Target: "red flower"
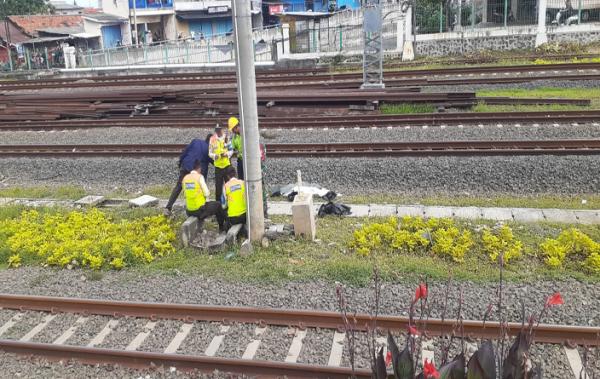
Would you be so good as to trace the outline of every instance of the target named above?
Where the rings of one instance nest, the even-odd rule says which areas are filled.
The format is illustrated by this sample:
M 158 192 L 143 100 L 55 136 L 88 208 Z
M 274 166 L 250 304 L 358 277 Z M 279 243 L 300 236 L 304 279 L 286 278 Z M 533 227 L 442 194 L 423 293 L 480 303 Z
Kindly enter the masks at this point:
M 440 375 L 432 361 L 430 363 L 426 357 L 424 364 L 423 371 L 423 377 L 426 379 L 432 379 L 430 378 L 439 379 Z
M 546 307 L 554 306 L 556 305 L 560 305 L 564 304 L 564 302 L 559 292 L 557 292 L 551 296 L 548 297 L 546 303 Z
M 389 367 L 391 365 L 392 359 L 392 355 L 390 351 L 388 351 L 386 355 L 385 360 L 386 367 Z
M 419 335 L 419 334 L 418 330 L 414 327 L 412 326 L 408 326 L 407 330 L 408 330 L 409 335 L 415 335 L 415 336 Z
M 415 302 L 422 298 L 427 298 L 427 292 L 428 292 L 426 284 L 420 283 L 416 290 L 414 301 Z

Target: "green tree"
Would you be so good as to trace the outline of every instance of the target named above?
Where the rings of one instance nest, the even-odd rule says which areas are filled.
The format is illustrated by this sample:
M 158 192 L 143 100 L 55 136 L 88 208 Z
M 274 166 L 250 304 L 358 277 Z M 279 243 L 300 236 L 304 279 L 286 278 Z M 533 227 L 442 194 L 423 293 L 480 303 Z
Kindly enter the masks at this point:
M 20 15 L 43 14 L 47 14 L 51 12 L 51 7 L 48 2 L 48 0 L 0 0 L 0 19 L 3 19 L 11 15 Z

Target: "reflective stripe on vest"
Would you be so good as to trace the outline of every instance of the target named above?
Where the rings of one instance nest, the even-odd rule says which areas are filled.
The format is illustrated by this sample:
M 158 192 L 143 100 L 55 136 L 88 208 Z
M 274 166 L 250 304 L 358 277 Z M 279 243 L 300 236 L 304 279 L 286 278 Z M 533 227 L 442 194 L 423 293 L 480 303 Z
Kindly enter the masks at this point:
M 216 147 L 214 150 L 214 152 L 217 156 L 221 154 L 227 154 L 228 151 L 223 140 L 216 138 L 215 139 L 213 143 L 216 143 Z M 229 158 L 225 155 L 224 157 L 216 159 L 214 162 L 214 166 L 218 168 L 225 168 L 229 166 L 230 162 Z
M 190 174 L 183 178 L 182 185 L 185 196 L 186 204 L 186 209 L 189 211 L 195 211 L 201 208 L 206 202 L 204 194 L 202 190 L 199 182 Z
M 228 207 L 227 211 L 228 217 L 235 217 L 240 216 L 246 213 L 246 209 L 245 186 L 244 181 L 237 179 L 233 179 L 225 184 L 225 191 L 227 199 L 227 203 Z

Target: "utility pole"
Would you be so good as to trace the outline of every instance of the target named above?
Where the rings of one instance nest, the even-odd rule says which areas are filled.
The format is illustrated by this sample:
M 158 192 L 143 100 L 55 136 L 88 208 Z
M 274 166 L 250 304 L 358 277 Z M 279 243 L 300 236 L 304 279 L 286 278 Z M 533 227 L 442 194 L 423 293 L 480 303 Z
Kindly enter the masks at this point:
M 378 0 L 367 0 L 363 5 L 363 36 L 364 40 L 363 61 L 363 83 L 360 89 L 372 89 L 376 88 L 380 89 L 385 87 L 383 80 L 383 53 L 382 20 L 381 8 Z
M 254 242 L 261 242 L 264 235 L 264 220 L 262 190 L 261 156 L 260 152 L 255 69 L 252 34 L 252 24 L 250 2 L 246 0 L 234 0 L 232 4 L 236 58 L 236 68 L 238 91 L 239 113 L 242 124 L 243 159 L 246 187 L 247 211 L 247 222 L 250 240 Z
M 133 15 L 134 25 L 135 41 L 136 47 L 139 46 L 139 37 L 137 19 L 137 10 L 136 1 L 138 0 L 133 0 Z

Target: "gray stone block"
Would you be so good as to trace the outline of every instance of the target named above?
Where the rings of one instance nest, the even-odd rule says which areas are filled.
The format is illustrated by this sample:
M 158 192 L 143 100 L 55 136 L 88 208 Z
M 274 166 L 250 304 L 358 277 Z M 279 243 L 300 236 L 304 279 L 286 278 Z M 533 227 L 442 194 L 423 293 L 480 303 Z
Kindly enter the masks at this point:
M 384 217 L 397 216 L 397 206 L 395 205 L 381 204 L 371 204 L 369 207 L 369 216 L 372 217 Z
M 512 208 L 513 220 L 521 222 L 536 222 L 545 221 L 544 215 L 541 209 L 523 208 Z
M 158 203 L 159 199 L 152 196 L 146 195 L 144 195 L 137 198 L 129 200 L 129 205 L 133 207 L 150 207 L 154 206 L 159 204 Z
M 477 207 L 458 207 L 453 209 L 453 211 L 454 217 L 458 218 L 467 219 L 478 219 L 482 218 L 481 213 L 481 209 Z
M 556 209 L 543 209 L 542 212 L 546 220 L 550 222 L 573 223 L 578 223 L 578 220 L 575 214 L 572 210 Z
M 6 205 L 14 201 L 14 199 L 12 198 L 0 198 L 0 205 Z
M 513 220 L 512 210 L 509 208 L 499 208 L 492 207 L 488 208 L 481 208 L 482 218 L 485 219 L 499 221 L 508 221 Z
M 212 252 L 222 250 L 226 244 L 227 235 L 225 234 L 219 234 L 218 236 L 210 241 L 209 241 L 207 246 L 208 250 Z
M 238 235 L 244 226 L 245 225 L 239 224 L 235 225 L 233 225 L 228 231 L 226 237 L 226 243 L 230 244 L 235 242 L 237 238 Z
M 184 247 L 188 247 L 196 238 L 201 226 L 199 220 L 195 217 L 188 217 L 181 227 L 181 233 L 182 243 Z
M 397 209 L 397 213 L 399 217 L 409 216 L 412 217 L 424 217 L 424 207 L 420 205 L 410 205 L 406 206 L 398 206 Z
M 368 205 L 351 205 L 351 216 L 354 217 L 368 217 L 370 208 Z
M 577 219 L 578 219 L 579 223 L 586 224 L 600 224 L 600 212 L 596 210 L 575 210 L 573 212 Z
M 99 205 L 104 202 L 105 198 L 104 196 L 100 196 L 90 195 L 82 198 L 78 200 L 74 203 L 76 206 L 87 207 L 94 207 Z
M 453 208 L 451 207 L 436 206 L 433 206 L 429 207 L 425 207 L 424 209 L 424 213 L 426 218 L 449 218 L 453 217 Z

